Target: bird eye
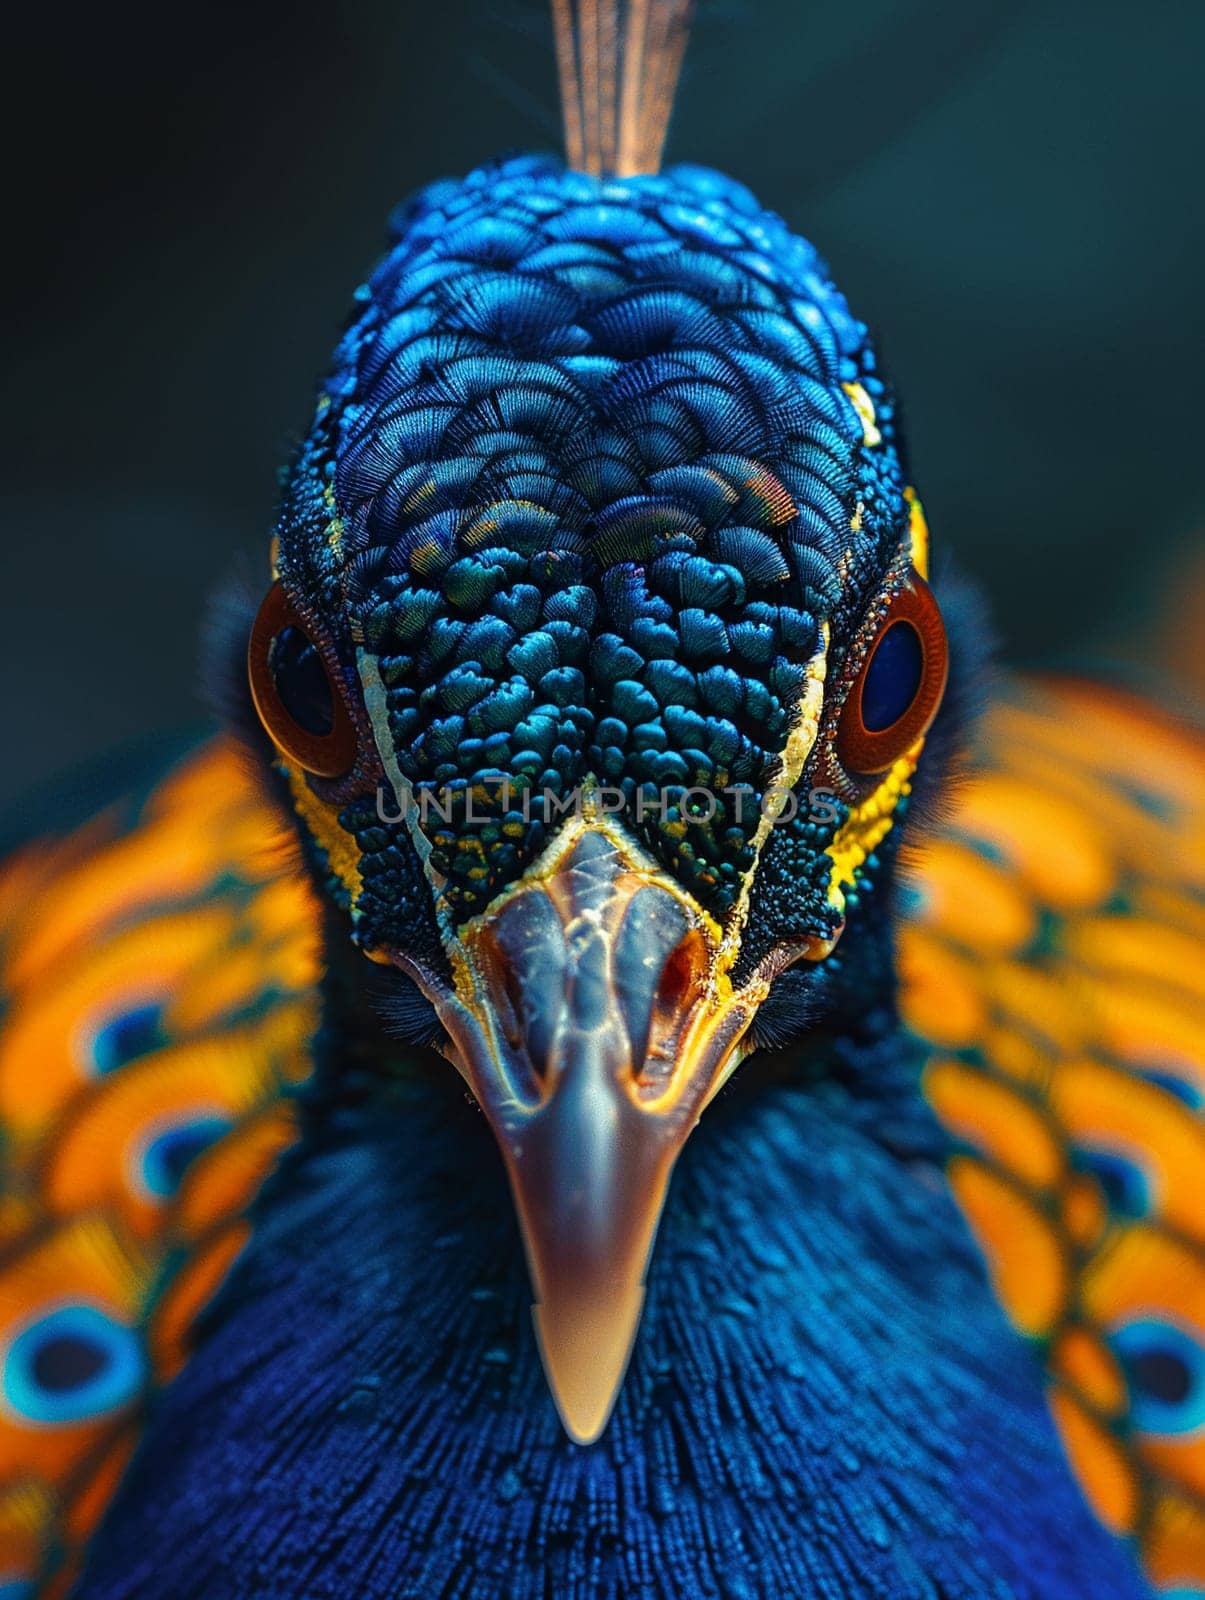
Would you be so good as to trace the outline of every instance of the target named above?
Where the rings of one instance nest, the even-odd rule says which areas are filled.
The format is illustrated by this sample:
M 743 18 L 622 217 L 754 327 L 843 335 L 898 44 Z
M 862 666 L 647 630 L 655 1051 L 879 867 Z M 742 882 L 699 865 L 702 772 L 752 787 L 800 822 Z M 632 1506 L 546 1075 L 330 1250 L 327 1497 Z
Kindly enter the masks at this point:
M 842 764 L 851 772 L 869 775 L 887 770 L 928 731 L 940 705 L 947 678 L 948 654 L 945 630 L 937 603 L 925 582 L 913 570 L 890 604 L 846 697 L 837 730 L 836 749 Z
M 248 671 L 253 701 L 265 729 L 285 756 L 316 776 L 338 778 L 350 770 L 356 758 L 356 731 L 342 694 L 333 679 L 322 652 L 308 632 L 279 581 L 268 591 L 253 625 L 248 648 Z
M 317 739 L 330 735 L 334 725 L 334 695 L 321 655 L 305 633 L 297 626 L 287 625 L 273 639 L 269 648 L 269 667 L 277 697 L 294 722 Z

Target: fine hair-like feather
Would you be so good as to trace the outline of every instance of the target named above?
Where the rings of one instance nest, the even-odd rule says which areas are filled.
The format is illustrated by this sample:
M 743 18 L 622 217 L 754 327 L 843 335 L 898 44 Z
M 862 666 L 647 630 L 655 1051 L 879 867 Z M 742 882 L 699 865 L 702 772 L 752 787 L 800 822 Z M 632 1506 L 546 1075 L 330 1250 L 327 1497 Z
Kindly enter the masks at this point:
M 572 168 L 595 175 L 629 176 L 658 171 L 693 10 L 693 0 L 552 0 L 556 55 L 568 163 Z

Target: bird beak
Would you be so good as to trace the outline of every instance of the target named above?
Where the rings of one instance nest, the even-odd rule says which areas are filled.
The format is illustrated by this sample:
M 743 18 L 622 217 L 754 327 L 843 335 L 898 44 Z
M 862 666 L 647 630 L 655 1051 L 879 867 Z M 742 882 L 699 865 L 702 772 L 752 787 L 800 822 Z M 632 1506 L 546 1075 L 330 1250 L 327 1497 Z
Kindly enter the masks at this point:
M 603 1432 L 622 1381 L 642 1307 L 646 1268 L 674 1163 L 703 1109 L 741 1057 L 743 1040 L 768 985 L 760 980 L 737 992 L 727 977 L 720 930 L 686 893 L 618 832 L 597 819 L 568 827 L 553 852 L 460 935 L 455 993 L 436 999 L 453 1058 L 484 1110 L 503 1153 L 523 1235 L 536 1299 L 534 1318 L 544 1366 L 565 1429 L 577 1443 L 590 1443 Z

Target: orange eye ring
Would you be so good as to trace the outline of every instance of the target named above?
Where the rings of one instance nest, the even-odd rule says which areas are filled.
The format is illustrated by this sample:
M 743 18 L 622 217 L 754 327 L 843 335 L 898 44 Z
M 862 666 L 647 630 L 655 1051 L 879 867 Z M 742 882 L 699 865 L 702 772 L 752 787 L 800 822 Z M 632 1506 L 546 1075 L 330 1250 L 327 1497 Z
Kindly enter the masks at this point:
M 355 763 L 358 745 L 357 733 L 343 694 L 321 650 L 297 612 L 279 580 L 269 590 L 257 614 L 248 643 L 248 678 L 255 708 L 269 736 L 287 758 L 315 776 L 335 779 L 346 774 Z M 320 731 L 304 726 L 282 696 L 274 654 L 287 629 L 308 648 L 307 659 L 310 674 L 319 664 L 329 696 L 329 730 Z
M 886 771 L 927 733 L 940 707 L 948 677 L 948 645 L 940 610 L 928 585 L 912 570 L 901 589 L 889 603 L 877 633 L 846 695 L 836 734 L 836 752 L 843 766 L 852 773 L 871 776 Z M 880 655 L 890 634 L 891 641 Z

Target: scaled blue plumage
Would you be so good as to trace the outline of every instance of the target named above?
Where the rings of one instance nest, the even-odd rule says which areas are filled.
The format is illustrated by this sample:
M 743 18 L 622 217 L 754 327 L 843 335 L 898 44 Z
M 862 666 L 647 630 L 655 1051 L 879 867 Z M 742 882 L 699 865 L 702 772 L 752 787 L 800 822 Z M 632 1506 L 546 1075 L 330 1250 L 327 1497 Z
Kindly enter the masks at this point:
M 463 792 L 484 784 L 497 821 L 492 834 L 453 821 L 427 830 L 455 919 L 476 913 L 530 861 L 548 835 L 542 817 L 528 819 L 502 780 L 565 796 L 589 774 L 624 791 L 631 817 L 638 790 L 669 806 L 634 823 L 655 854 L 717 915 L 728 911 L 752 862 L 758 807 L 826 618 L 839 642 L 908 524 L 894 402 L 868 339 L 816 252 L 732 180 L 702 168 L 677 167 L 661 175 L 603 182 L 527 156 L 426 188 L 396 215 L 394 246 L 362 289 L 293 477 L 279 528 L 281 573 L 310 597 L 350 663 L 357 641 L 376 656 L 402 775 L 412 786 Z M 398 891 L 421 878 L 412 852 L 381 836 L 375 808 L 363 803 L 348 818 L 365 852 L 364 936 L 435 950 L 435 933 L 418 925 L 426 895 Z M 824 921 L 823 867 L 783 829 L 779 881 Z M 716 792 L 720 809 L 706 823 L 689 818 L 678 802 L 691 785 Z M 873 400 L 879 438 L 873 450 L 847 386 L 859 384 Z M 746 786 L 752 800 L 739 808 L 721 790 Z

